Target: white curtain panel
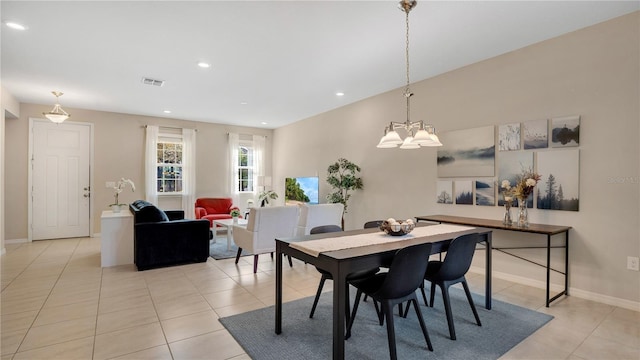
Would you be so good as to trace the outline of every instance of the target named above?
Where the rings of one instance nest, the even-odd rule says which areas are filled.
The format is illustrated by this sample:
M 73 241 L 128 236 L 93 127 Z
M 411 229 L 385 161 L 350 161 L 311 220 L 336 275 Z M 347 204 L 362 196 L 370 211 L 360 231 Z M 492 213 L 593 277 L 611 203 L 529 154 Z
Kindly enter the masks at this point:
M 229 133 L 229 159 L 230 181 L 229 192 L 234 204 L 238 204 L 239 200 L 239 195 L 238 191 L 237 186 L 239 180 L 238 173 L 238 162 L 239 140 L 239 134 L 235 133 Z
M 265 136 L 253 135 L 254 160 L 254 164 L 253 185 L 254 183 L 253 192 L 256 193 L 258 192 L 257 186 L 258 182 L 258 178 L 265 175 L 265 158 L 266 138 Z
M 159 127 L 154 125 L 147 125 L 146 130 L 146 145 L 145 168 L 145 189 L 146 201 L 158 206 L 157 181 L 157 142 L 159 130 Z
M 185 219 L 195 219 L 196 184 L 196 131 L 193 129 L 182 129 L 183 147 L 183 161 L 182 174 L 183 178 L 182 199 L 182 208 L 185 214 Z

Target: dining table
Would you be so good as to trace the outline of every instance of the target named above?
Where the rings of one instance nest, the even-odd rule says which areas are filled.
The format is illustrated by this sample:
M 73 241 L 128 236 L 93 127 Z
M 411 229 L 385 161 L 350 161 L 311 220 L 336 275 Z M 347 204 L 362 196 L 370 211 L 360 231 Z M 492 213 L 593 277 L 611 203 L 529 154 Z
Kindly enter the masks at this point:
M 398 250 L 405 247 L 425 243 L 432 243 L 432 254 L 445 252 L 452 240 L 459 236 L 472 233 L 479 233 L 478 243 L 485 246 L 485 307 L 491 310 L 491 263 L 492 233 L 490 229 L 448 224 L 432 225 L 419 225 L 411 233 L 401 236 L 391 236 L 377 229 L 366 229 L 275 239 L 276 245 L 275 333 L 281 335 L 283 310 L 282 304 L 283 272 L 282 256 L 290 256 L 329 272 L 333 279 L 333 324 L 332 329 L 333 359 L 344 359 L 345 351 L 346 281 L 347 275 L 356 271 L 374 268 L 389 264 Z

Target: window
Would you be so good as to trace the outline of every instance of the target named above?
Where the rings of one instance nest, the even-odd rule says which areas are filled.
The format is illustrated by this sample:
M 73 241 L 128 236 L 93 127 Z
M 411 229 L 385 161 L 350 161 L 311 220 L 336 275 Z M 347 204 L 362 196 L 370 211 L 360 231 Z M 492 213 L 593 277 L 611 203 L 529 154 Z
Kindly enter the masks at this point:
M 254 170 L 254 152 L 252 147 L 244 145 L 240 145 L 238 152 L 238 181 L 237 188 L 238 192 L 253 192 L 254 190 L 253 178 Z
M 160 140 L 159 138 L 157 145 L 157 192 L 161 194 L 177 193 L 181 193 L 183 189 L 183 175 L 182 171 L 183 157 L 183 143 L 176 140 L 174 141 Z

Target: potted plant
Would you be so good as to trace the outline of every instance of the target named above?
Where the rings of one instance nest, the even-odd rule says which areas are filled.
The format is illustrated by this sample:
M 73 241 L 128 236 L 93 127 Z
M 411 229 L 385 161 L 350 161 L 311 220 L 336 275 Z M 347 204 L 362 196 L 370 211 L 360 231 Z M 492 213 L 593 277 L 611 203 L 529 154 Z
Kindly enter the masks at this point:
M 237 207 L 234 207 L 230 208 L 230 215 L 232 216 L 233 222 L 233 223 L 237 223 L 240 215 L 240 209 Z
M 259 195 L 259 200 L 261 204 L 261 207 L 264 207 L 270 203 L 270 200 L 274 200 L 278 198 L 278 196 L 276 192 L 272 190 L 268 190 L 261 192 Z
M 119 213 L 121 209 L 121 206 L 126 204 L 120 204 L 118 199 L 119 195 L 123 190 L 126 186 L 126 184 L 130 184 L 132 192 L 136 191 L 135 190 L 135 185 L 132 180 L 128 179 L 121 178 L 116 184 L 113 188 L 115 191 L 114 195 L 115 201 L 114 203 L 109 205 L 114 213 Z
M 347 209 L 348 201 L 351 195 L 350 191 L 362 189 L 363 187 L 363 183 L 362 178 L 358 177 L 358 173 L 362 170 L 359 166 L 341 157 L 338 161 L 328 167 L 327 172 L 328 170 L 327 183 L 335 190 L 326 196 L 329 203 L 342 203 L 344 206 L 344 213 L 347 213 Z M 344 230 L 344 216 L 342 222 L 342 227 Z

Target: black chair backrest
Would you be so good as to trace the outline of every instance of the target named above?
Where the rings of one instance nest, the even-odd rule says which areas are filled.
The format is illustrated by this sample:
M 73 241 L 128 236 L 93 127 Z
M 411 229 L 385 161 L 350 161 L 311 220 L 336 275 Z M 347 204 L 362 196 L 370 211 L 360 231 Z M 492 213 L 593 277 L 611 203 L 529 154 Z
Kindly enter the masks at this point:
M 373 221 L 369 221 L 364 224 L 364 229 L 373 228 L 379 228 L 380 224 L 384 221 L 382 220 L 375 220 Z
M 476 244 L 479 239 L 479 234 L 467 234 L 455 238 L 450 244 L 443 262 L 438 272 L 434 276 L 441 280 L 445 281 L 458 279 L 466 274 L 469 269 L 475 252 Z
M 335 225 L 321 225 L 323 226 L 318 226 L 313 228 L 310 230 L 310 234 L 330 233 L 333 232 L 341 232 L 342 230 L 341 226 Z
M 402 248 L 396 252 L 386 277 L 381 287 L 374 295 L 384 298 L 392 299 L 401 298 L 415 291 L 422 284 L 432 246 L 431 242 Z

